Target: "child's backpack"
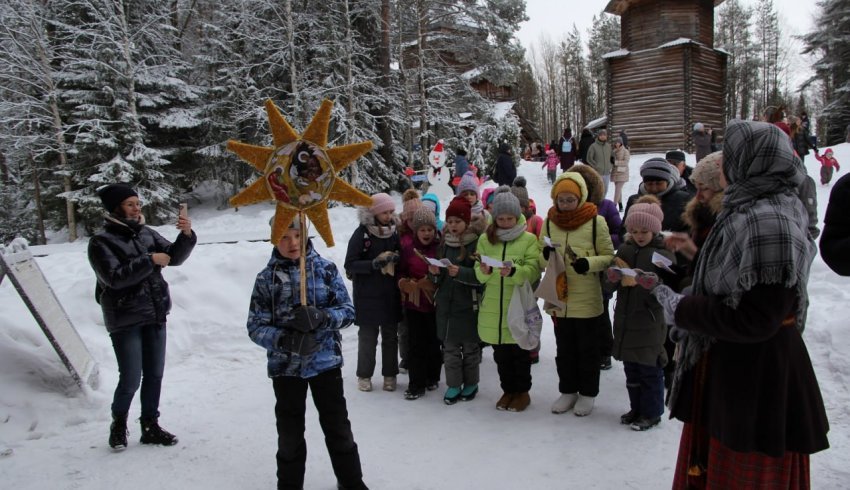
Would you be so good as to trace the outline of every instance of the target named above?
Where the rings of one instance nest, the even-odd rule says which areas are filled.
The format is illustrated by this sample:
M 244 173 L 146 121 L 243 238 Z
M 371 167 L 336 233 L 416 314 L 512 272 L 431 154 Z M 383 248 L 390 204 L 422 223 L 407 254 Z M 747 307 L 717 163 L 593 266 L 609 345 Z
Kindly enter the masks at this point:
M 571 139 L 564 139 L 564 140 L 561 145 L 561 152 L 564 153 L 571 153 L 572 151 L 572 143 Z

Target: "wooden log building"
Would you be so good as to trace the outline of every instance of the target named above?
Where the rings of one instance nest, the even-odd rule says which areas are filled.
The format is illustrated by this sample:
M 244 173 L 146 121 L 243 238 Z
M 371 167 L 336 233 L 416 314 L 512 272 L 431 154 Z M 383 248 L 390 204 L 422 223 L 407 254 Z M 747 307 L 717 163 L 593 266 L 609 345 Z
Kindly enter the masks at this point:
M 606 111 L 608 127 L 614 131 L 627 130 L 632 151 L 647 152 L 663 152 L 676 148 L 694 152 L 692 133 L 694 124 L 700 122 L 721 132 L 724 125 L 727 54 L 714 48 L 714 8 L 724 0 L 610 0 L 604 11 L 621 17 L 621 49 L 605 55 L 608 71 L 608 98 Z

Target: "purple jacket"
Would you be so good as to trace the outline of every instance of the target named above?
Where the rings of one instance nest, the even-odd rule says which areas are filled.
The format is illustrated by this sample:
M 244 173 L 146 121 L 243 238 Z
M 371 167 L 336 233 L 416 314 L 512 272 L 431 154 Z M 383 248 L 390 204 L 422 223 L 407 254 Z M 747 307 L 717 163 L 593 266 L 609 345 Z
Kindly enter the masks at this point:
M 613 245 L 615 250 L 618 249 L 622 241 L 619 232 L 622 226 L 622 221 L 616 205 L 613 201 L 604 198 L 597 206 L 597 215 L 604 217 L 609 229 Z

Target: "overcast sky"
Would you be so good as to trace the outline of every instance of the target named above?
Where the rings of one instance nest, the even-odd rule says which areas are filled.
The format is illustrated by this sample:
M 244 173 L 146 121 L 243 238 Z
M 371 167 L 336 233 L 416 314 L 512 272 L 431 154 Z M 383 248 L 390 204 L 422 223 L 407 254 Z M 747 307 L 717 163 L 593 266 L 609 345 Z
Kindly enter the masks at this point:
M 547 35 L 554 41 L 560 40 L 564 34 L 572 30 L 573 24 L 577 26 L 585 43 L 588 38 L 588 29 L 591 25 L 593 16 L 600 14 L 610 0 L 526 0 L 526 13 L 530 20 L 523 24 L 517 36 L 527 50 L 533 45 L 538 43 L 541 35 Z M 811 29 L 814 13 L 816 9 L 815 0 L 774 0 L 775 7 L 779 14 L 783 32 L 789 35 L 803 34 Z M 756 5 L 758 0 L 740 0 L 743 5 Z

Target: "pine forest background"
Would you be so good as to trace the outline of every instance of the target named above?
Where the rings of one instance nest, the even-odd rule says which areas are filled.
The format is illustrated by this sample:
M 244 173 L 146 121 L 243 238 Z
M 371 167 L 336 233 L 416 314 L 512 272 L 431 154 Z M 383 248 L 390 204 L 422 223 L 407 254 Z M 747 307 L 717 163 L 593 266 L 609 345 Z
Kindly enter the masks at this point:
M 404 167 L 424 168 L 429 148 L 441 137 L 449 149 L 466 148 L 471 161 L 486 171 L 494 162 L 498 143 L 505 140 L 517 150 L 531 138 L 547 141 L 558 137 L 566 125 L 576 129 L 605 113 L 606 66 L 602 55 L 619 49 L 619 17 L 600 13 L 585 35 L 575 28 L 560 40 L 541 39 L 527 53 L 514 36 L 526 18 L 524 0 L 6 0 L 0 4 L 0 242 L 19 236 L 44 244 L 49 230 L 60 230 L 71 241 L 98 228 L 102 211 L 95 190 L 104 184 L 119 181 L 135 184 L 145 205 L 148 221 L 158 224 L 175 216 L 177 202 L 189 200 L 198 188 L 214 189 L 222 207 L 226 199 L 257 177 L 252 168 L 224 150 L 227 139 L 270 145 L 263 100 L 272 98 L 296 130 L 304 128 L 324 97 L 335 101 L 329 146 L 373 140 L 376 149 L 342 175 L 368 193 L 398 188 Z M 799 37 L 784 33 L 772 0 L 760 0 L 752 7 L 728 0 L 715 13 L 715 47 L 728 52 L 727 117 L 751 118 L 768 105 L 785 106 L 790 115 L 807 111 L 815 122 L 820 139 L 828 144 L 843 141 L 850 110 L 850 0 L 820 0 L 815 31 Z M 506 97 L 516 103 L 505 117 L 493 102 Z M 473 86 L 505 87 L 494 95 Z M 569 8 L 557 14 L 569 24 Z

